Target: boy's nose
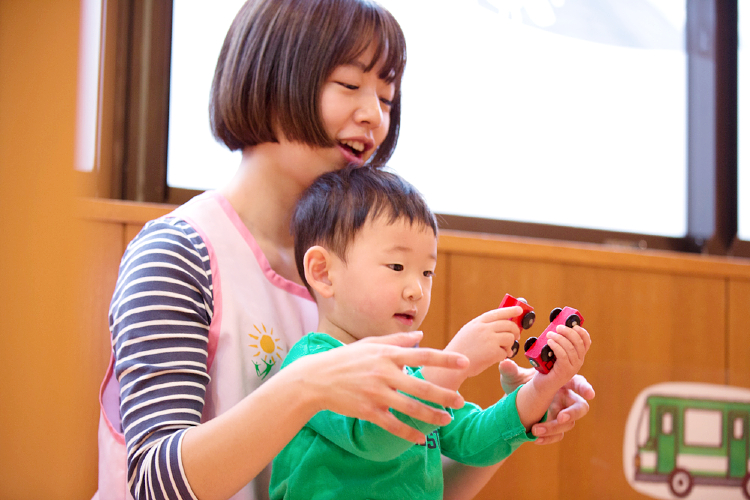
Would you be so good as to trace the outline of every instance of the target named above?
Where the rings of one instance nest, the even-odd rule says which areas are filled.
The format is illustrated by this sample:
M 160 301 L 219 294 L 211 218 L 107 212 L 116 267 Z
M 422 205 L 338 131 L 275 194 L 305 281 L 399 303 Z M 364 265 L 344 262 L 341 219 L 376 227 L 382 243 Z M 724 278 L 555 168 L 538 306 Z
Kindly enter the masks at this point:
M 423 295 L 423 291 L 421 286 L 417 281 L 408 285 L 405 289 L 405 295 L 407 299 L 415 301 L 421 299 Z

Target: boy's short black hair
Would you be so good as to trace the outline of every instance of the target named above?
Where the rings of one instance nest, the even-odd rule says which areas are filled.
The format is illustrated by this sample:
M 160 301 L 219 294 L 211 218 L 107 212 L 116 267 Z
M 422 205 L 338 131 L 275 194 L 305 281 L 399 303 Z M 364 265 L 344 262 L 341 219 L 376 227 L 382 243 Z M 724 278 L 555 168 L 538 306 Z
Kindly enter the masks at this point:
M 403 219 L 431 229 L 437 237 L 438 225 L 435 217 L 421 194 L 409 183 L 396 174 L 377 168 L 368 166 L 360 167 L 351 166 L 340 170 L 321 175 L 303 194 L 294 209 L 291 226 L 294 238 L 295 258 L 298 271 L 306 287 L 313 293 L 305 277 L 303 258 L 308 249 L 316 245 L 321 245 L 345 261 L 348 247 L 366 222 L 383 216 L 390 223 Z
M 373 44 L 375 48 L 373 60 L 368 63 L 367 72 L 382 60 L 383 64 L 379 77 L 396 86 L 390 113 L 390 127 L 384 141 L 370 160 L 371 164 L 384 165 L 395 149 L 400 125 L 400 84 L 406 61 L 406 45 L 402 30 L 391 13 L 371 0 L 248 0 L 239 11 L 227 33 L 218 60 L 212 85 L 209 109 L 213 135 L 233 151 L 265 142 L 277 142 L 275 130 L 280 130 L 288 140 L 300 142 L 313 146 L 330 147 L 335 144 L 324 128 L 320 113 L 320 98 L 322 86 L 336 67 L 353 62 Z

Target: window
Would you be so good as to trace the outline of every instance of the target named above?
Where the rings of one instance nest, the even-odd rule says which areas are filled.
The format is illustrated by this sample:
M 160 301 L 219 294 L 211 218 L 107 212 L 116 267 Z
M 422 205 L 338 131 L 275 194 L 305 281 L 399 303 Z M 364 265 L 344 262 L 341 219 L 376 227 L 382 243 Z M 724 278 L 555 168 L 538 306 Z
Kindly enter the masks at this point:
M 402 132 L 391 166 L 417 186 L 450 228 L 558 239 L 625 244 L 631 246 L 727 254 L 736 232 L 737 204 L 733 202 L 737 178 L 736 159 L 720 157 L 727 148 L 724 138 L 736 133 L 736 119 L 724 112 L 727 105 L 736 107 L 736 78 L 730 83 L 721 74 L 732 65 L 729 32 L 736 34 L 737 4 L 731 0 L 611 0 L 603 3 L 580 0 L 448 0 L 442 2 L 382 0 L 404 27 L 409 48 L 409 63 L 405 74 Z M 103 154 L 110 154 L 112 196 L 135 200 L 180 203 L 201 190 L 222 185 L 235 171 L 240 158 L 216 143 L 208 130 L 209 89 L 220 44 L 242 0 L 227 0 L 209 8 L 199 0 L 145 4 L 106 0 L 108 15 L 117 21 L 116 82 L 114 111 L 113 148 L 102 147 Z
M 688 446 L 718 447 L 722 446 L 723 412 L 716 410 L 686 409 L 685 414 L 684 443 Z
M 735 417 L 733 424 L 733 437 L 735 440 L 739 440 L 743 439 L 744 435 L 744 417 Z
M 611 9 L 608 3 L 592 3 L 528 0 L 513 8 L 502 2 L 454 0 L 443 4 L 381 0 L 400 22 L 407 38 L 409 59 L 403 85 L 404 98 L 401 137 L 390 166 L 414 183 L 424 194 L 435 211 L 445 214 L 682 237 L 686 231 L 686 57 L 684 48 L 685 6 L 682 2 L 648 0 Z M 213 68 L 225 31 L 241 2 L 229 2 L 220 10 L 202 3 L 182 1 L 174 4 L 168 176 L 170 186 L 196 189 L 220 186 L 235 170 L 240 157 L 217 145 L 210 135 L 206 111 Z
M 737 108 L 738 118 L 737 132 L 738 156 L 738 239 L 750 242 L 750 90 L 750 46 L 750 1 L 738 1 L 738 75 L 737 96 L 738 104 Z
M 100 49 L 102 0 L 81 0 L 81 14 L 79 54 L 76 139 L 75 168 L 81 171 L 89 172 L 94 169 L 96 158 L 97 122 L 99 102 Z
M 661 433 L 664 435 L 671 435 L 673 431 L 673 413 L 666 412 L 662 414 L 661 425 Z

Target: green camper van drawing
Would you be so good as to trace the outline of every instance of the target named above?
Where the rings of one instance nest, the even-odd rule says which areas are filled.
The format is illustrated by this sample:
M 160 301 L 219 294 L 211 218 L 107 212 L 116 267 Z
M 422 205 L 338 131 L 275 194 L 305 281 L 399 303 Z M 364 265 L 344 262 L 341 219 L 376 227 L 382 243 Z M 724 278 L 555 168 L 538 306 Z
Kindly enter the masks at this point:
M 750 435 L 750 390 L 718 385 L 683 383 L 667 383 L 649 387 L 641 393 L 632 407 L 626 428 L 626 440 L 623 457 L 626 475 L 633 488 L 658 498 L 690 497 L 701 498 L 726 498 L 733 497 L 750 499 Z M 661 486 L 649 489 L 650 484 Z

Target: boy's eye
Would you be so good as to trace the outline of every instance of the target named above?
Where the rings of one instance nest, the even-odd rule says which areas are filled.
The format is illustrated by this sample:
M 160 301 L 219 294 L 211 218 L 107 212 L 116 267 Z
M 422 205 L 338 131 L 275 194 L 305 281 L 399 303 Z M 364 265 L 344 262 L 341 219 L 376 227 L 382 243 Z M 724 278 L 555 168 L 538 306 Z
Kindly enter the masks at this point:
M 404 266 L 401 264 L 389 264 L 388 267 L 395 271 L 399 272 L 404 270 Z
M 426 270 L 428 271 L 424 271 L 423 275 L 426 277 L 433 278 L 435 274 L 434 271 Z

